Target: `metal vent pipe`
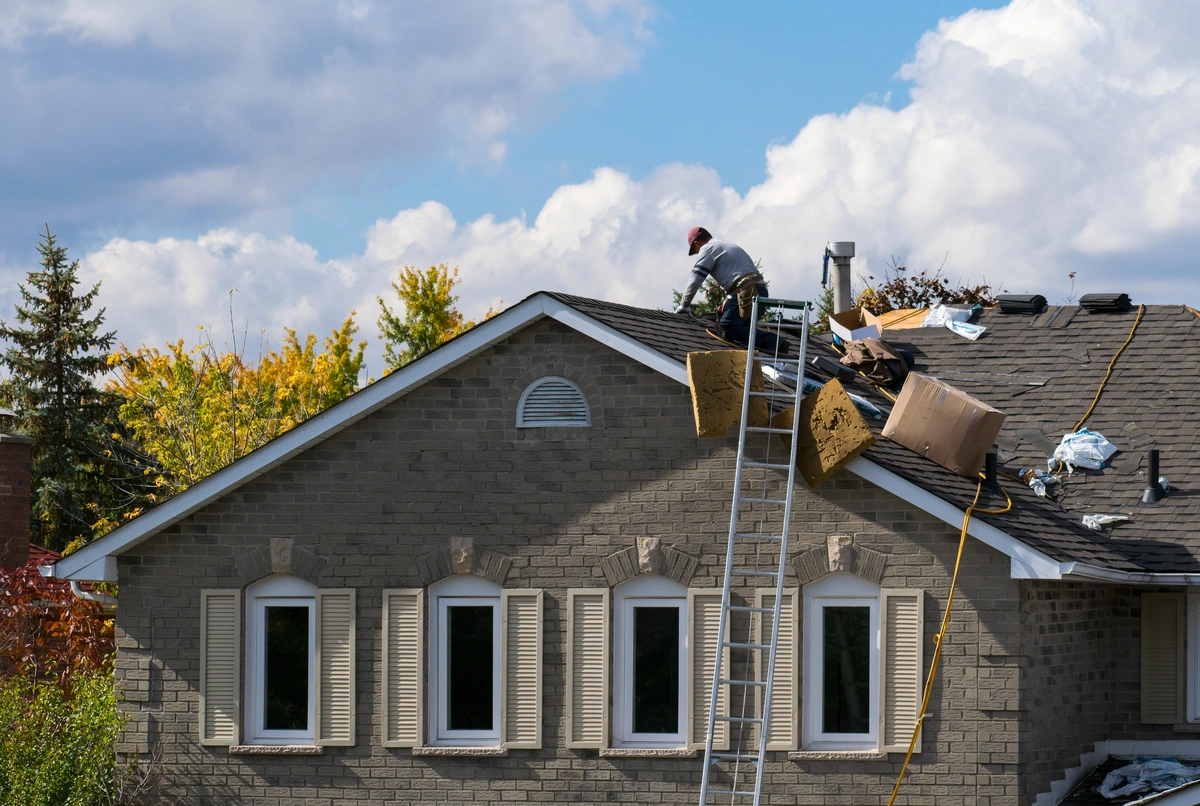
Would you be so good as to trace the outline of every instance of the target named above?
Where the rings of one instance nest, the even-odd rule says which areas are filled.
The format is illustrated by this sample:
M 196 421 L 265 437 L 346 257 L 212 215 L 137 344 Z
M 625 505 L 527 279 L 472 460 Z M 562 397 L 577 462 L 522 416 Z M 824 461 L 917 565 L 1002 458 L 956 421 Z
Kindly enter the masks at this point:
M 833 281 L 834 303 L 834 314 L 850 309 L 852 305 L 851 282 L 851 260 L 855 255 L 855 242 L 828 242 L 826 249 L 834 262 Z

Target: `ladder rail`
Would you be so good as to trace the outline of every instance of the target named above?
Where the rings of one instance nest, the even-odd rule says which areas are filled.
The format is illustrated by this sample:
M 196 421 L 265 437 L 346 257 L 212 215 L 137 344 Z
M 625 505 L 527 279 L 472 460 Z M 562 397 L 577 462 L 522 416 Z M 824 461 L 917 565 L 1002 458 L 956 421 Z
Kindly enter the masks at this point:
M 738 523 L 742 500 L 752 503 L 760 499 L 742 495 L 743 468 L 748 466 L 766 469 L 779 466 L 746 461 L 747 432 L 766 432 L 768 441 L 773 432 L 787 433 L 786 429 L 748 427 L 749 401 L 753 396 L 768 397 L 751 391 L 760 303 L 765 307 L 804 310 L 804 324 L 797 329 L 801 330 L 798 366 L 802 368 L 806 359 L 808 304 L 756 297 L 752 303 L 734 484 L 718 632 L 718 642 L 710 692 L 709 717 L 701 785 L 701 806 L 708 806 L 708 794 L 725 794 L 734 797 L 752 797 L 755 806 L 760 803 L 764 772 L 785 576 L 788 538 L 793 508 L 800 408 L 803 397 L 803 383 L 799 381 L 790 396 L 793 406 L 786 493 L 781 502 L 784 506 L 782 531 L 779 537 L 779 560 L 777 572 L 755 571 L 754 576 L 775 576 L 773 608 L 731 606 L 731 578 L 738 573 L 734 560 L 738 539 L 752 537 L 739 532 Z M 762 696 L 757 718 L 717 716 L 721 684 L 736 682 L 731 672 L 723 674 L 728 642 L 729 614 L 734 610 L 750 612 L 753 618 L 772 612 L 770 641 L 766 645 L 758 644 L 751 638 L 746 645 L 749 652 L 769 650 L 764 680 L 754 685 L 743 684 L 743 698 L 747 697 L 751 688 Z M 717 721 L 726 723 L 731 745 L 734 739 L 730 726 L 735 723 L 758 725 L 758 746 L 756 756 L 741 752 L 713 753 Z M 723 759 L 733 759 L 735 763 L 730 789 L 709 789 L 712 768 Z M 754 768 L 753 790 L 739 789 L 740 764 L 743 760 Z M 790 397 L 785 393 L 768 395 L 782 400 Z M 777 322 L 776 331 L 782 334 L 784 322 Z M 756 665 L 760 673 L 764 671 L 761 659 Z M 750 659 L 747 655 L 746 668 L 749 676 Z M 768 536 L 755 534 L 754 539 Z

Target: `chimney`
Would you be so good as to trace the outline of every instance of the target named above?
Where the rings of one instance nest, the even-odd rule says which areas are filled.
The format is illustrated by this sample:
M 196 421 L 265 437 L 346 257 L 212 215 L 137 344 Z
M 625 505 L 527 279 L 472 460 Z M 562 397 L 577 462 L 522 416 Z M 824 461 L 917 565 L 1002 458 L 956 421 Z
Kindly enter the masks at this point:
M 850 309 L 852 303 L 850 262 L 855 255 L 855 242 L 828 242 L 826 247 L 827 253 L 834 261 L 833 283 L 834 303 L 834 314 Z
M 0 568 L 19 568 L 27 563 L 29 556 L 31 513 L 31 473 L 32 451 L 35 440 L 29 437 L 0 431 Z

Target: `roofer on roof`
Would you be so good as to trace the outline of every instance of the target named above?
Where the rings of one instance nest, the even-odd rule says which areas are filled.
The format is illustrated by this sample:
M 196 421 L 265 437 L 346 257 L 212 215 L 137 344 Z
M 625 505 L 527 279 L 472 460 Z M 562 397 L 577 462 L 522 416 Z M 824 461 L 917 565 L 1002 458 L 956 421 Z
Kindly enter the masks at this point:
M 675 314 L 690 314 L 691 302 L 707 277 L 711 276 L 725 292 L 727 296 L 718 317 L 718 335 L 733 342 L 747 343 L 750 334 L 749 319 L 754 298 L 767 296 L 767 289 L 764 278 L 746 251 L 732 242 L 715 239 L 705 228 L 696 226 L 689 230 L 687 237 L 690 255 L 698 255 Z M 772 334 L 760 331 L 756 337 L 756 346 L 766 351 L 775 351 L 777 338 Z M 779 340 L 778 348 L 781 353 L 789 349 L 786 340 Z

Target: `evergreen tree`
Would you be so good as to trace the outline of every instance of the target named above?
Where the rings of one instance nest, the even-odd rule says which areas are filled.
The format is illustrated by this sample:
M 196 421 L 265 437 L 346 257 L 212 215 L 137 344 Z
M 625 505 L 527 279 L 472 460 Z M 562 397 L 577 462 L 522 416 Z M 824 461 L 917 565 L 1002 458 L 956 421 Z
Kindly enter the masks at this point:
M 115 506 L 130 505 L 131 501 L 119 502 L 114 485 L 139 475 L 113 440 L 118 398 L 97 388 L 92 381 L 105 370 L 115 333 L 102 331 L 104 308 L 89 316 L 99 291 L 99 283 L 77 296 L 78 261 L 68 262 L 67 253 L 47 228 L 38 247 L 42 267 L 28 274 L 27 284 L 19 286 L 22 302 L 16 306 L 17 327 L 0 322 L 0 337 L 10 345 L 0 360 L 9 375 L 0 386 L 0 398 L 18 414 L 21 429 L 36 439 L 33 457 L 33 539 L 52 549 L 61 550 L 73 540 L 90 536 L 93 526 Z

